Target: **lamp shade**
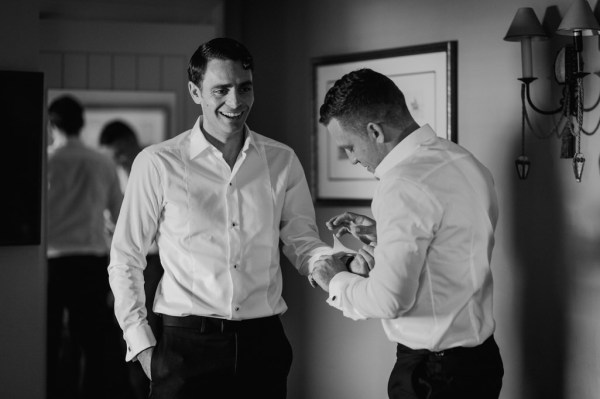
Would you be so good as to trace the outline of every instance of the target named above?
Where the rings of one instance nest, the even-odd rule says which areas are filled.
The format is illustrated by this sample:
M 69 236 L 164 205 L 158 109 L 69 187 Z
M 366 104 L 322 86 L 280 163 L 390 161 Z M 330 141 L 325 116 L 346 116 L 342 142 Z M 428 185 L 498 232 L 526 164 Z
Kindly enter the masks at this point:
M 540 40 L 546 39 L 547 35 L 537 17 L 533 9 L 529 7 L 524 7 L 518 9 L 505 37 L 504 38 L 505 41 L 520 41 L 526 38 L 534 38 Z
M 559 26 L 556 33 L 563 35 L 572 35 L 577 31 L 581 32 L 581 36 L 586 36 L 599 35 L 600 25 L 594 15 L 589 4 L 586 0 L 575 0 L 568 9 Z

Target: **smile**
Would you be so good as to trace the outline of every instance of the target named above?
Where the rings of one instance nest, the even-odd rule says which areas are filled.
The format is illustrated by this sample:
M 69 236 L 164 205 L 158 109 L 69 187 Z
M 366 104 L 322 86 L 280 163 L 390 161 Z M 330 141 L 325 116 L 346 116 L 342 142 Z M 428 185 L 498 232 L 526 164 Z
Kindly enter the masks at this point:
M 220 111 L 219 113 L 225 117 L 229 119 L 237 120 L 241 118 L 244 113 L 244 112 L 233 113 L 231 112 L 224 112 Z

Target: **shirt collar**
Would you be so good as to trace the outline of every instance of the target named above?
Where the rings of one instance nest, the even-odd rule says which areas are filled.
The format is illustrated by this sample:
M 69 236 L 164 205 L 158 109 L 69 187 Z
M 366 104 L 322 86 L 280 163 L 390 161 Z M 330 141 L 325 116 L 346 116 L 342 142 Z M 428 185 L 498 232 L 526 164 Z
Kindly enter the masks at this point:
M 377 179 L 381 179 L 381 177 L 396 165 L 405 159 L 410 155 L 423 143 L 437 136 L 436 134 L 428 124 L 426 124 L 421 127 L 410 134 L 395 146 L 384 158 L 376 168 L 374 174 Z
M 65 139 L 58 142 L 56 141 L 49 146 L 48 149 L 52 151 L 65 147 L 83 147 L 84 145 L 82 141 L 81 140 L 80 136 L 67 136 Z
M 212 146 L 205 137 L 200 128 L 202 121 L 202 115 L 197 120 L 192 129 L 190 134 L 191 138 L 190 151 L 190 159 L 194 158 L 201 153 Z M 244 128 L 245 140 L 242 148 L 242 152 L 246 152 L 251 145 L 258 149 L 258 147 L 254 133 L 245 124 Z

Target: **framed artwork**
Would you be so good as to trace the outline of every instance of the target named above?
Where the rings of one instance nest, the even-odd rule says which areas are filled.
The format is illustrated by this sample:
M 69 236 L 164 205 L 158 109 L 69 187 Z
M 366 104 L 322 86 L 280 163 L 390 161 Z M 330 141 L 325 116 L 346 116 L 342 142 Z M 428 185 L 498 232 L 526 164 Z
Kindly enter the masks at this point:
M 404 95 L 409 109 L 413 117 L 419 125 L 429 124 L 440 137 L 457 142 L 457 67 L 457 41 L 450 41 L 437 43 L 360 53 L 317 58 L 312 60 L 314 83 L 314 94 L 313 103 L 315 127 L 313 140 L 314 148 L 313 192 L 318 202 L 324 203 L 366 206 L 370 203 L 376 183 L 375 177 L 359 165 L 352 165 L 343 150 L 332 140 L 325 127 L 318 123 L 320 107 L 329 88 L 340 78 L 347 73 L 362 68 L 369 68 L 386 75 L 400 88 Z
M 174 123 L 175 93 L 167 92 L 117 91 L 80 90 L 48 89 L 48 104 L 61 95 L 71 95 L 80 101 L 84 108 L 84 115 L 85 123 L 80 138 L 88 147 L 99 148 L 99 135 L 105 124 L 116 120 L 120 120 L 130 125 L 138 137 L 139 143 L 143 147 L 163 141 L 171 136 L 175 130 Z

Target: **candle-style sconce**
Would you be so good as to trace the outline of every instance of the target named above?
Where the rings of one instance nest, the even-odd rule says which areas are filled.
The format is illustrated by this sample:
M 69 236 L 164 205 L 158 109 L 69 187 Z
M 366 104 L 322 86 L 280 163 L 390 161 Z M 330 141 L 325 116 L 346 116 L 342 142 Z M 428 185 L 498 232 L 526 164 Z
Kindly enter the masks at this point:
M 562 47 L 555 58 L 554 73 L 556 82 L 563 87 L 559 108 L 544 111 L 532 102 L 530 94 L 530 86 L 537 78 L 533 76 L 532 41 L 543 40 L 548 38 L 533 9 L 528 7 L 520 8 L 517 12 L 504 39 L 508 41 L 520 41 L 522 66 L 521 89 L 522 114 L 521 153 L 515 162 L 519 179 L 526 179 L 531 163 L 525 152 L 525 131 L 527 127 L 535 134 L 526 106 L 543 115 L 561 115 L 554 130 L 545 135 L 536 134 L 540 138 L 547 138 L 556 134 L 561 141 L 561 158 L 572 158 L 575 178 L 580 183 L 586 159 L 581 150 L 581 135 L 592 135 L 599 129 L 600 121 L 593 130 L 587 131 L 583 126 L 584 113 L 595 109 L 600 102 L 600 98 L 589 108 L 584 108 L 584 93 L 583 78 L 589 74 L 583 71 L 582 59 L 583 43 L 582 36 L 600 35 L 600 26 L 586 0 L 575 0 L 568 9 L 555 33 L 573 37 L 573 44 Z

